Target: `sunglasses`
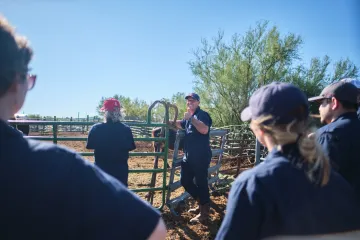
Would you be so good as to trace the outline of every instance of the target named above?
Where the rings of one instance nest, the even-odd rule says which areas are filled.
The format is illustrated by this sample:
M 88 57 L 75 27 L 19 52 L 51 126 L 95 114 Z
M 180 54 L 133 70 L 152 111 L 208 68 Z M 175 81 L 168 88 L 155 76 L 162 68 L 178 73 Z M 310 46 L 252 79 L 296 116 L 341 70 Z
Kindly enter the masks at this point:
M 28 74 L 27 74 L 26 78 L 28 86 L 28 90 L 30 90 L 34 88 L 36 82 L 37 76 L 38 75 Z

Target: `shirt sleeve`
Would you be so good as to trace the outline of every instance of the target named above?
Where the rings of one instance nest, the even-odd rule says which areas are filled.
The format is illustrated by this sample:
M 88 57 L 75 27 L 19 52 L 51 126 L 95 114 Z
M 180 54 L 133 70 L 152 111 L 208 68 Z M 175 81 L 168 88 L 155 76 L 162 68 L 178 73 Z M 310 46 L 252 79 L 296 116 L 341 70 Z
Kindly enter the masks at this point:
M 198 119 L 199 120 L 205 124 L 206 126 L 211 127 L 212 123 L 212 120 L 209 114 L 205 112 L 200 112 L 202 113 L 199 113 L 197 117 Z
M 261 203 L 262 201 L 254 182 L 239 178 L 234 183 L 231 188 L 226 209 L 226 213 L 215 240 L 243 239 L 259 239 L 261 226 L 263 217 L 263 213 L 262 211 L 263 207 Z
M 318 138 L 318 143 L 320 144 L 321 148 L 325 155 L 326 156 L 327 156 L 330 161 L 333 168 L 337 171 L 341 168 L 341 163 L 343 162 L 339 150 L 339 143 L 337 142 L 337 138 L 334 134 L 326 132 L 321 134 Z
M 132 151 L 136 149 L 136 145 L 134 139 L 131 129 L 132 128 L 128 128 L 129 131 L 128 132 L 129 138 L 128 136 L 129 146 L 128 151 Z
M 90 130 L 88 136 L 86 146 L 87 149 L 95 149 L 97 144 L 96 143 L 97 139 L 96 141 L 96 128 L 93 126 Z
M 83 159 L 79 156 L 72 160 L 72 170 L 68 180 L 70 183 L 64 188 L 71 189 L 67 191 L 67 202 L 70 206 L 69 210 L 71 217 L 69 221 L 73 223 L 78 229 L 82 229 L 81 233 L 82 237 L 77 238 L 82 239 L 147 239 L 154 230 L 161 216 L 159 211 L 129 190 L 121 183 L 95 166 L 82 160 Z

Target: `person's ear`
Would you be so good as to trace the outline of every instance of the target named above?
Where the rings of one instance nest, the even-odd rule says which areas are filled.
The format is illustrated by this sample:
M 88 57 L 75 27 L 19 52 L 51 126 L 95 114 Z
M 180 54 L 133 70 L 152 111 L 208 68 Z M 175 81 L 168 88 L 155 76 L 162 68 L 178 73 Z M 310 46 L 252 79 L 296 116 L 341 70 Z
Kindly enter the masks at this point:
M 332 97 L 331 100 L 331 109 L 334 110 L 338 109 L 340 106 L 340 102 L 334 97 Z

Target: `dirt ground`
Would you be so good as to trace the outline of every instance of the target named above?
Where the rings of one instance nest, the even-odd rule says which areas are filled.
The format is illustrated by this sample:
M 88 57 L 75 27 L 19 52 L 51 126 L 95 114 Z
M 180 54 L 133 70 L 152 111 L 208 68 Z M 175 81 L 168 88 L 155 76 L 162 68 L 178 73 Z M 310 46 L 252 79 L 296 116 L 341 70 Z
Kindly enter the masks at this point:
M 169 208 L 165 205 L 162 210 L 163 219 L 165 220 L 168 232 L 167 239 L 214 239 L 224 216 L 227 199 L 228 188 L 226 188 L 222 191 L 212 192 L 211 199 L 214 204 L 211 210 L 210 215 L 211 220 L 207 225 L 199 224 L 194 225 L 189 223 L 189 220 L 196 215 L 187 213 L 188 209 L 194 206 L 195 202 L 191 198 L 185 201 L 185 203 L 178 208 L 180 216 L 177 218 L 170 213 Z M 151 173 L 130 173 L 128 181 L 130 189 L 146 188 L 150 187 Z M 129 169 L 153 169 L 153 165 L 154 157 L 148 156 L 141 156 L 139 157 L 130 157 L 128 162 L 129 164 Z M 78 152 L 90 152 L 85 147 L 85 141 L 63 141 L 57 143 L 64 146 L 65 146 Z M 153 152 L 152 146 L 152 142 L 136 142 L 137 148 L 134 152 Z M 228 170 L 236 167 L 236 162 L 224 159 L 221 170 Z M 153 205 L 158 208 L 162 203 L 162 192 L 160 191 L 155 193 Z M 59 136 L 74 137 L 85 137 L 87 136 L 80 133 L 59 133 Z M 163 174 L 161 173 L 156 176 L 156 187 L 161 187 L 163 180 Z M 185 190 L 181 187 L 171 194 L 171 198 L 181 195 Z M 145 200 L 146 192 L 136 193 Z M 163 168 L 163 160 L 159 158 L 159 168 Z M 168 158 L 170 159 L 169 163 L 171 167 L 172 152 L 170 152 Z M 92 162 L 94 161 L 94 157 L 83 157 Z M 170 170 L 167 173 L 167 185 L 169 180 Z M 175 179 L 179 179 L 179 173 L 177 172 Z M 30 135 L 37 135 L 35 132 Z M 232 175 L 226 175 L 231 176 L 234 174 L 233 170 Z

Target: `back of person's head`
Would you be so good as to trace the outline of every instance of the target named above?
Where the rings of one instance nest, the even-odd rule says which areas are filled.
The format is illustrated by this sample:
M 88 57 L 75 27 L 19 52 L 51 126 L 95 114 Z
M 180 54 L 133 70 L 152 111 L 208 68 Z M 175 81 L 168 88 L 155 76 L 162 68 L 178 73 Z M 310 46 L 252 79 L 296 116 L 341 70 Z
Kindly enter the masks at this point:
M 339 81 L 350 83 L 356 87 L 358 91 L 358 96 L 357 101 L 359 106 L 360 104 L 360 79 L 352 78 L 344 78 Z
M 302 159 L 307 165 L 307 175 L 311 181 L 324 185 L 328 182 L 330 171 L 330 165 L 328 160 L 317 145 L 315 138 L 308 135 L 316 130 L 310 124 L 311 120 L 309 116 L 309 107 L 307 99 L 305 95 L 300 89 L 293 85 L 288 83 L 282 83 L 274 82 L 260 88 L 251 96 L 248 107 L 243 110 L 241 117 L 243 121 L 247 121 L 251 120 L 251 128 L 258 139 L 262 144 L 269 148 L 273 145 L 281 151 L 285 145 L 292 144 L 297 144 Z
M 117 99 L 114 98 L 110 98 L 105 100 L 101 109 L 100 110 L 104 112 L 104 119 L 106 123 L 114 123 L 119 122 L 123 119 L 124 115 L 123 110 L 120 103 Z
M 0 118 L 9 118 L 15 114 L 22 106 L 25 100 L 25 97 L 29 87 L 28 84 L 28 66 L 33 54 L 33 52 L 26 38 L 15 33 L 15 30 L 5 18 L 0 15 L 0 109 L 1 107 Z

